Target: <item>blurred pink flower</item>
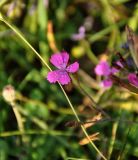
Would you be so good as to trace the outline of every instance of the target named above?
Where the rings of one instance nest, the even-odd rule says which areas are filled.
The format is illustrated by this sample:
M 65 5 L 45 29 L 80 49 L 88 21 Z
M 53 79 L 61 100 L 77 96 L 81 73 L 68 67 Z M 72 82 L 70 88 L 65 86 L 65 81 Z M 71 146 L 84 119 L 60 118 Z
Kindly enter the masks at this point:
M 109 78 L 104 80 L 100 83 L 101 88 L 102 87 L 109 88 L 111 87 L 113 83 L 111 79 Z
M 137 87 L 138 87 L 138 76 L 134 73 L 129 73 L 128 76 L 128 81 L 133 85 Z
M 103 76 L 107 76 L 111 73 L 111 69 L 108 63 L 109 62 L 104 61 L 100 61 L 100 63 L 96 65 L 95 69 L 94 70 L 97 75 Z
M 120 71 L 119 70 L 119 69 L 118 69 L 114 67 L 110 67 L 107 61 L 100 61 L 99 64 L 97 64 L 94 70 L 97 75 L 106 77 L 106 79 L 101 82 L 100 86 L 103 87 L 107 88 L 111 87 L 113 83 L 111 79 L 109 77 L 110 74 L 114 74 Z M 118 61 L 115 63 L 118 67 L 119 68 L 119 67 L 122 68 L 123 66 L 120 61 Z
M 51 56 L 50 61 L 54 66 L 58 68 L 58 70 L 53 71 L 49 72 L 47 76 L 47 80 L 51 83 L 55 83 L 58 82 L 62 84 L 63 85 L 68 84 L 71 80 L 69 76 L 69 73 L 74 73 L 78 71 L 79 67 L 79 63 L 77 62 L 74 63 L 68 66 L 67 66 L 69 59 L 69 54 L 67 52 L 63 51 L 64 52 L 54 54 Z
M 80 26 L 79 31 L 78 29 L 78 33 L 75 33 L 71 36 L 72 40 L 76 41 L 79 40 L 83 39 L 85 36 L 85 27 L 84 26 Z

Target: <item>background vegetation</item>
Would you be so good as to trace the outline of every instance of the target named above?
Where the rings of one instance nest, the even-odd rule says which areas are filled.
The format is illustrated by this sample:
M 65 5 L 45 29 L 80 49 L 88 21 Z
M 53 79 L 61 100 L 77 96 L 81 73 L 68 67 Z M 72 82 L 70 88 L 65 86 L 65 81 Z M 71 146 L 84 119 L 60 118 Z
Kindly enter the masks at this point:
M 80 64 L 80 68 L 78 75 L 81 85 L 90 96 L 113 118 L 121 118 L 129 120 L 137 120 L 138 108 L 138 96 L 118 86 L 114 86 L 107 90 L 99 86 L 100 79 L 94 74 L 94 68 L 101 58 L 105 57 L 110 62 L 112 58 L 115 58 L 115 51 L 121 51 L 125 55 L 126 53 L 121 47 L 126 41 L 125 25 L 129 25 L 136 33 L 138 28 L 138 2 L 131 0 L 48 0 L 0 0 L 0 10 L 3 15 L 22 32 L 26 38 L 42 56 L 45 61 L 49 63 L 49 59 L 52 54 L 58 51 L 65 50 L 70 53 L 71 61 L 77 60 Z M 48 70 L 24 42 L 9 28 L 2 22 L 0 22 L 0 85 L 1 93 L 3 89 L 7 84 L 11 84 L 16 89 L 16 104 L 20 115 L 23 122 L 25 135 L 21 136 L 21 131 L 19 131 L 15 115 L 13 111 L 13 107 L 9 104 L 5 102 L 1 94 L 0 101 L 0 160 L 55 160 L 76 158 L 77 159 L 88 159 L 93 160 L 98 159 L 102 159 L 93 147 L 88 144 L 83 146 L 79 144 L 80 140 L 85 137 L 80 127 L 69 128 L 64 125 L 71 120 L 76 120 L 72 111 L 58 84 L 50 84 L 45 78 L 48 72 Z M 138 159 L 138 125 L 115 121 L 116 122 L 106 122 L 98 123 L 87 129 L 89 134 L 93 134 L 99 131 L 99 140 L 94 142 L 99 150 L 104 154 L 106 158 L 115 160 L 119 158 L 125 160 L 133 160 Z M 75 78 L 73 83 L 64 87 L 69 97 L 81 120 L 86 120 L 91 118 L 97 114 L 95 111 L 90 109 L 91 101 L 88 97 L 80 88 Z M 79 40 L 73 40 L 72 35 L 78 32 L 79 26 L 84 26 L 86 30 L 86 34 L 84 38 Z

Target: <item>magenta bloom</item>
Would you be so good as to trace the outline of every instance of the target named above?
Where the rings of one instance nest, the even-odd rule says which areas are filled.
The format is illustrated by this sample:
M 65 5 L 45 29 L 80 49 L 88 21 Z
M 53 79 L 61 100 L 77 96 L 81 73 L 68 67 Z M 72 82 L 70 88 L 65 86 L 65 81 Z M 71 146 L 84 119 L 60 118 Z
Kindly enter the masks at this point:
M 95 73 L 98 75 L 103 76 L 107 76 L 111 73 L 111 69 L 109 65 L 106 61 L 102 61 L 97 65 L 96 65 L 95 69 Z
M 70 73 L 74 73 L 78 71 L 79 67 L 79 63 L 77 62 L 74 63 L 68 66 L 67 66 L 69 59 L 69 54 L 67 52 L 63 51 L 64 52 L 54 54 L 51 56 L 50 61 L 56 68 L 57 66 L 57 70 L 49 72 L 47 76 L 47 80 L 51 83 L 55 83 L 58 82 L 62 84 L 63 85 L 68 84 L 71 80 L 69 74 Z
M 111 79 L 108 78 L 108 79 L 103 80 L 100 84 L 101 87 L 110 88 L 111 87 L 113 83 Z
M 113 74 L 119 72 L 119 70 L 114 67 L 110 67 L 108 63 L 109 62 L 103 61 L 99 61 L 101 62 L 97 65 L 96 65 L 95 69 L 95 73 L 98 75 L 103 76 L 110 76 L 108 75 Z M 116 64 L 122 68 L 123 68 L 122 63 L 121 65 L 120 61 L 117 61 Z
M 106 78 L 101 82 L 100 86 L 103 87 L 107 88 L 111 87 L 113 83 L 111 79 L 109 77 L 110 74 L 114 74 L 120 71 L 119 70 L 119 69 L 114 68 L 116 67 L 110 67 L 108 63 L 109 62 L 104 61 L 100 61 L 100 63 L 96 65 L 95 69 L 94 69 L 96 74 L 100 76 L 104 76 Z M 121 61 L 117 61 L 116 63 L 119 67 L 120 65 L 120 68 L 123 68 L 123 65 L 119 62 Z
M 78 33 L 73 34 L 71 38 L 73 39 L 71 40 L 78 41 L 76 40 L 80 40 L 84 38 L 85 38 L 85 27 L 84 26 L 80 26 L 80 29 L 79 27 Z
M 136 74 L 134 73 L 130 73 L 128 76 L 128 81 L 133 85 L 137 87 L 138 87 L 138 78 Z

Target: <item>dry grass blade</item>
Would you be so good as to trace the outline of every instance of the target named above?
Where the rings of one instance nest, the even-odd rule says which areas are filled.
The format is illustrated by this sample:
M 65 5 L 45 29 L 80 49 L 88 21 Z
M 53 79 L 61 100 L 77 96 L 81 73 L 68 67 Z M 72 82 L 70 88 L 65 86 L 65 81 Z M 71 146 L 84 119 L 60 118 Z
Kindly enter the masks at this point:
M 100 113 L 96 115 L 90 119 L 88 121 L 89 122 L 91 121 L 91 123 L 89 123 L 88 124 L 86 120 L 86 123 L 85 123 L 83 124 L 84 128 L 88 128 L 92 126 L 97 122 L 95 121 L 98 121 L 102 119 L 102 114 Z
M 101 139 L 97 136 L 99 136 L 99 132 L 97 132 L 91 135 L 89 135 L 89 136 L 91 140 L 92 141 L 93 141 Z M 84 138 L 81 140 L 79 142 L 80 145 L 85 145 L 89 143 L 90 143 L 88 139 L 86 138 L 88 137 Z
M 96 123 L 98 122 L 96 121 L 100 121 L 102 118 L 102 114 L 100 113 L 97 115 L 96 115 L 87 121 L 85 122 L 80 122 L 80 123 L 76 121 L 69 121 L 64 125 L 67 127 L 79 127 L 80 125 L 84 125 L 83 126 L 85 129 L 90 127 L 94 125 Z

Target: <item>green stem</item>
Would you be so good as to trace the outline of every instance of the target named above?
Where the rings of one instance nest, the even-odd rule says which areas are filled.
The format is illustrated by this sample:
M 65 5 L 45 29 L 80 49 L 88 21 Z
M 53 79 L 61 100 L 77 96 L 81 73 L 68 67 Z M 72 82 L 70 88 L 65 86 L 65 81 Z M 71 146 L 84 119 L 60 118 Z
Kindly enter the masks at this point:
M 50 71 L 52 70 L 42 57 L 40 55 L 30 44 L 23 36 L 21 32 L 20 34 L 20 31 L 16 28 L 14 27 L 8 22 L 3 18 L 2 17 L 0 14 L 0 20 L 4 22 L 4 23 L 16 33 L 26 44 L 37 56 L 44 64 Z
M 15 28 L 4 19 L 0 13 L 0 20 L 2 21 L 17 34 L 25 43 L 29 48 L 30 46 L 30 48 L 36 55 L 44 64 L 51 72 L 52 70 L 49 66 L 41 56 L 30 44 L 23 36 L 18 30 L 18 29 Z M 104 156 L 98 149 L 93 142 L 92 142 L 85 129 L 82 124 L 81 127 L 84 133 L 88 139 L 90 143 L 97 152 L 104 160 L 107 160 Z M 65 91 L 59 82 L 59 85 L 67 100 L 76 118 L 79 123 L 80 121 L 80 120 L 72 104 L 67 95 Z
M 59 85 L 62 91 L 68 102 L 76 118 L 78 122 L 81 122 L 73 106 L 66 93 L 64 89 L 60 83 L 59 84 Z
M 91 140 L 84 127 L 83 126 L 82 124 L 81 127 L 85 135 L 89 141 L 90 143 L 97 152 L 97 154 L 98 152 L 100 156 L 105 160 L 107 160 L 104 156 L 99 150 L 96 146 Z M 78 122 L 81 122 L 75 110 L 74 109 L 74 108 L 66 93 L 60 83 L 59 84 L 69 104 Z
M 92 35 L 92 33 L 88 39 L 89 41 L 90 42 L 92 43 L 100 39 L 106 35 L 107 34 L 111 32 L 114 28 L 119 27 L 125 24 L 127 20 L 128 19 L 124 19 L 124 20 L 114 24 L 112 24 L 108 27 Z
M 24 132 L 24 126 L 21 115 L 20 114 L 18 110 L 17 105 L 13 102 L 12 101 L 11 105 L 16 118 L 19 131 L 23 134 Z M 21 141 L 25 143 L 25 136 L 23 135 L 22 134 Z
M 87 43 L 89 42 L 85 40 L 81 40 L 83 41 L 81 42 L 84 47 L 85 47 L 86 53 L 88 57 L 92 62 L 93 64 L 97 65 L 98 63 L 98 59 L 93 52 L 91 48 L 89 43 Z
M 63 133 L 59 131 L 53 130 L 54 131 L 50 130 L 24 130 L 24 132 L 16 131 L 9 131 L 1 133 L 0 132 L 0 137 L 5 137 L 16 136 L 29 135 L 38 134 L 38 135 L 42 134 L 46 135 L 44 134 L 49 134 L 55 136 L 55 135 L 58 136 L 62 136 L 60 135 L 65 136 L 71 136 L 71 134 L 65 133 Z
M 117 129 L 118 128 L 119 120 L 117 123 L 116 121 L 113 125 L 112 132 L 112 136 L 109 147 L 108 154 L 108 159 L 110 160 L 111 158 L 111 154 L 112 156 L 113 149 L 115 142 Z
M 19 112 L 15 103 L 12 103 L 11 105 L 16 118 L 18 126 L 18 128 L 20 132 L 24 132 L 24 128 L 21 116 Z

